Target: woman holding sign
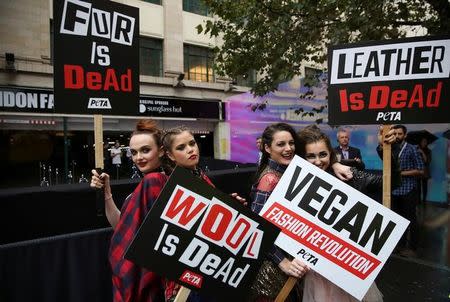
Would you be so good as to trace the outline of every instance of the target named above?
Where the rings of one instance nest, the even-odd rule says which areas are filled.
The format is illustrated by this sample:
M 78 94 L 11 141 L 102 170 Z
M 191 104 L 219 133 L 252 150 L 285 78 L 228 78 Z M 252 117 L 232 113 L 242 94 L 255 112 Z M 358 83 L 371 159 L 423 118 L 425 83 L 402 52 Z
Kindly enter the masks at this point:
M 331 162 L 335 155 L 328 136 L 324 133 L 314 124 L 305 128 L 298 133 L 301 143 L 301 147 L 298 152 L 300 156 L 321 169 L 334 174 L 330 167 Z M 359 301 L 352 296 L 317 273 L 311 271 L 306 276 L 303 297 L 303 302 L 347 302 Z M 382 176 L 369 173 L 352 168 L 353 178 L 347 184 L 364 193 L 373 190 L 378 190 L 382 189 Z M 382 295 L 374 282 L 362 300 L 368 302 L 383 301 Z M 394 131 L 390 131 L 385 138 L 385 142 L 389 143 L 393 143 L 396 137 L 392 135 Z M 391 171 L 398 173 L 398 168 Z M 381 134 L 379 134 L 379 139 L 381 142 Z M 393 177 L 393 181 L 398 177 Z M 393 163 L 395 166 L 395 159 Z
M 169 171 L 171 171 L 177 166 L 185 168 L 191 171 L 195 175 L 210 185 L 214 187 L 214 185 L 205 173 L 198 167 L 200 155 L 199 147 L 191 131 L 187 127 L 181 126 L 166 131 L 162 139 L 162 143 L 165 153 L 163 159 L 165 168 Z M 166 293 L 166 300 L 171 301 L 175 298 L 177 293 L 181 286 L 173 281 L 166 281 L 165 287 Z M 188 301 L 208 301 L 209 299 L 201 296 L 195 292 L 191 292 L 188 298 Z M 236 193 L 232 193 L 231 196 L 241 203 L 245 204 L 245 199 L 241 197 Z
M 130 139 L 130 149 L 132 156 L 132 161 L 145 176 L 134 191 L 126 198 L 121 209 L 117 208 L 112 195 L 109 175 L 105 173 L 99 175 L 96 170 L 92 170 L 91 188 L 104 188 L 105 204 L 105 212 L 108 220 L 114 230 L 110 243 L 109 258 L 112 270 L 113 301 L 164 301 L 162 278 L 154 273 L 138 266 L 123 258 L 125 252 L 143 220 L 157 198 L 168 178 L 161 170 L 161 159 L 163 152 L 161 145 L 162 133 L 154 121 L 148 119 L 139 121 Z
M 283 123 L 278 123 L 267 126 L 262 135 L 262 154 L 261 161 L 256 176 L 256 182 L 252 187 L 251 195 L 252 199 L 251 207 L 254 212 L 259 213 L 268 199 L 289 164 L 298 150 L 300 146 L 298 137 L 295 131 L 289 124 Z M 300 260 L 291 257 L 275 246 L 269 256 L 269 260 L 265 261 L 252 288 L 252 299 L 258 301 L 274 300 L 289 277 L 301 278 L 309 270 L 308 266 Z M 301 298 L 301 290 L 298 285 L 288 298 L 288 300 L 297 301 Z M 336 163 L 337 174 L 342 171 L 343 177 L 349 177 L 349 168 Z

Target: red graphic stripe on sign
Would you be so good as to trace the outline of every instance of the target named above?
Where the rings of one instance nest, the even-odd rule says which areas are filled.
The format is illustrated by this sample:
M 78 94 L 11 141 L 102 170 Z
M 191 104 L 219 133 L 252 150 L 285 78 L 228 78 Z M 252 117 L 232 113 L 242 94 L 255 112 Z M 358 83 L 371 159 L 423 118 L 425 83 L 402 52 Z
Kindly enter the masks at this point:
M 367 278 L 373 270 L 379 266 L 381 262 L 367 253 L 343 240 L 310 221 L 300 216 L 294 212 L 278 203 L 274 203 L 263 215 L 265 219 L 276 225 L 281 229 L 283 233 L 290 237 L 299 243 L 312 250 L 349 272 L 363 280 Z

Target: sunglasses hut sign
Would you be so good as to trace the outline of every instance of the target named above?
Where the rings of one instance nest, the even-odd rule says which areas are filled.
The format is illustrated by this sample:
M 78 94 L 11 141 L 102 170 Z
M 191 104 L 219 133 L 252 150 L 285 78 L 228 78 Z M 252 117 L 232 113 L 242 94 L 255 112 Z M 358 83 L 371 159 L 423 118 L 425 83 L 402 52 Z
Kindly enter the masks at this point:
M 55 111 L 60 113 L 81 114 L 136 115 L 139 101 L 139 52 L 138 37 L 139 9 L 110 1 L 98 1 L 92 2 L 73 0 L 54 1 L 55 37 L 54 91 L 55 95 Z
M 232 198 L 208 185 L 183 168 L 177 167 L 166 184 L 158 199 L 145 219 L 136 236 L 126 252 L 126 258 L 181 284 L 217 300 L 230 301 L 242 301 L 248 293 L 267 251 L 272 248 L 279 229 L 248 209 Z
M 448 123 L 450 108 L 450 37 L 423 37 L 419 38 L 396 40 L 389 40 L 373 43 L 345 45 L 331 47 L 328 54 L 329 70 L 329 123 L 333 125 L 352 124 L 429 123 Z
M 408 224 L 407 220 L 343 182 L 339 181 L 333 176 L 297 156 L 296 156 L 289 165 L 278 184 L 261 211 L 260 215 L 280 228 L 281 232 L 277 239 L 275 244 L 293 256 L 302 260 L 317 272 L 358 299 L 361 300 L 385 263 Z

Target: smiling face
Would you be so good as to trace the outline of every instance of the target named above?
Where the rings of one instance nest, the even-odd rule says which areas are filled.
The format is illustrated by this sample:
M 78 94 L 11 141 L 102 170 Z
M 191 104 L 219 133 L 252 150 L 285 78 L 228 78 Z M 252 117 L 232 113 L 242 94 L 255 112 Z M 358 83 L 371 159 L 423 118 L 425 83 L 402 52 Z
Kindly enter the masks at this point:
M 305 146 L 305 159 L 309 162 L 313 164 L 323 170 L 326 170 L 330 165 L 330 151 L 327 147 L 327 144 L 322 140 L 316 142 L 307 144 Z
M 288 165 L 292 160 L 295 153 L 295 143 L 293 138 L 291 134 L 287 131 L 279 131 L 274 133 L 272 142 L 270 146 L 265 145 L 265 151 L 269 154 L 270 158 L 279 164 Z
M 130 140 L 130 151 L 132 155 L 132 160 L 136 165 L 141 172 L 145 174 L 155 170 L 159 168 L 160 164 L 160 158 L 163 154 L 162 149 L 158 147 L 152 134 L 142 133 L 133 135 Z
M 199 149 L 197 144 L 192 134 L 188 131 L 184 131 L 178 134 L 173 135 L 170 149 L 167 152 L 167 156 L 174 162 L 179 166 L 189 169 L 194 170 L 197 166 L 199 162 Z

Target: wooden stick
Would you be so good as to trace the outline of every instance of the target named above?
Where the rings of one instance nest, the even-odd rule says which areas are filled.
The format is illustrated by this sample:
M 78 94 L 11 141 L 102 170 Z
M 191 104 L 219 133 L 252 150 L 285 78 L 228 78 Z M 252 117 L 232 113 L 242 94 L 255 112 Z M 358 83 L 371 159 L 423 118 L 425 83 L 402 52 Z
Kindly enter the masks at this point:
M 185 302 L 187 299 L 191 291 L 190 289 L 183 286 L 181 286 L 178 292 L 176 298 L 175 296 L 174 302 Z
M 392 152 L 391 145 L 384 142 L 384 136 L 390 129 L 390 125 L 383 125 L 383 181 L 383 196 L 382 194 L 383 205 L 388 208 L 391 208 L 391 160 L 392 160 L 391 156 Z
M 95 167 L 98 168 L 104 169 L 103 148 L 103 119 L 102 115 L 94 115 L 94 127 L 95 159 Z
M 275 300 L 275 302 L 281 302 L 285 301 L 285 300 L 294 286 L 298 280 L 298 278 L 290 276 L 277 296 Z
M 104 168 L 103 149 L 103 128 L 102 115 L 94 115 L 94 142 L 95 162 L 95 166 L 97 173 L 101 174 Z M 104 216 L 105 209 L 104 204 L 104 189 L 96 189 L 96 201 L 95 205 L 96 207 L 96 215 L 100 217 L 100 216 Z

